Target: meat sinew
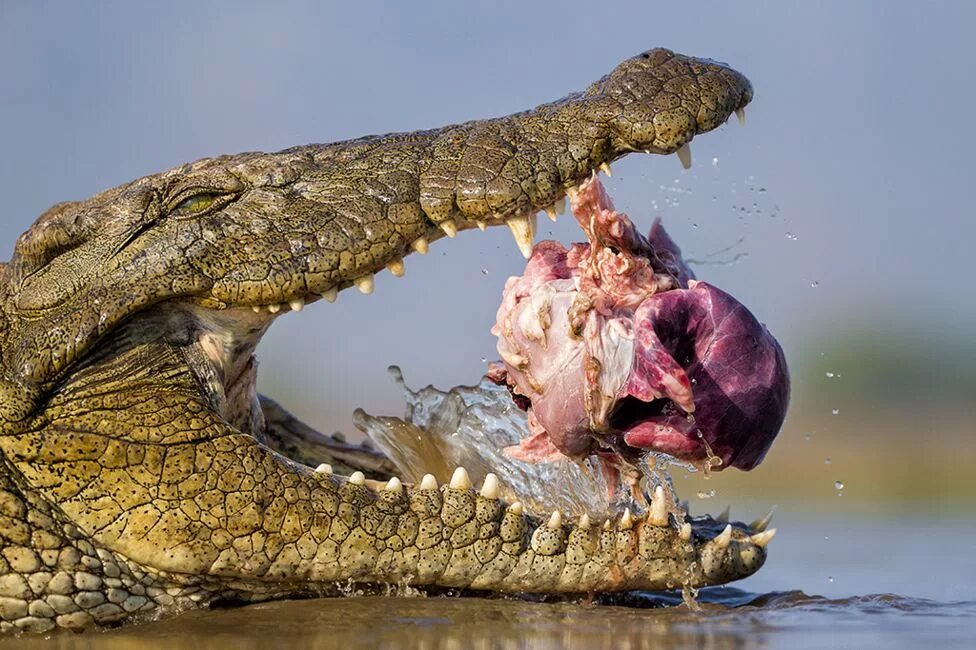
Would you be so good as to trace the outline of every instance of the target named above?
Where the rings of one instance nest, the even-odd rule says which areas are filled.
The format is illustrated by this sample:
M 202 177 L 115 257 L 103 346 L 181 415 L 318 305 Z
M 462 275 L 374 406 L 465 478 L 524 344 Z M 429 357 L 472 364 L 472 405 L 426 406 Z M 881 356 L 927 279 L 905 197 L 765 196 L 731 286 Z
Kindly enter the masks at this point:
M 727 293 L 696 279 L 658 220 L 644 238 L 625 214 L 617 212 L 601 183 L 595 177 L 583 185 L 572 200 L 573 211 L 589 240 L 567 249 L 552 240 L 537 244 L 522 276 L 508 279 L 493 331 L 502 361 L 490 370 L 490 377 L 509 386 L 518 404 L 527 410 L 531 436 L 508 453 L 531 462 L 609 453 L 631 460 L 648 449 L 696 463 L 718 456 L 724 467 L 753 468 L 762 460 L 784 421 L 789 397 L 789 377 L 783 352 L 774 338 L 744 306 Z

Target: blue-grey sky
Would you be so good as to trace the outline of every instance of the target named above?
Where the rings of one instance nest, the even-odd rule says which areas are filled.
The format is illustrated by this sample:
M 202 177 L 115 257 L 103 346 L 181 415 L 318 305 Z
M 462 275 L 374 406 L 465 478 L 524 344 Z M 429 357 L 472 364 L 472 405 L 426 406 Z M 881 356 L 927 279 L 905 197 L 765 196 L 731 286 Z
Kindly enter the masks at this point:
M 582 2 L 536 3 L 524 2 L 36 2 L 0 0 L 0 257 L 8 258 L 16 237 L 47 207 L 203 156 L 344 139 L 371 133 L 408 130 L 518 111 L 584 87 L 625 58 L 654 45 L 725 61 L 750 76 L 757 92 L 744 129 L 733 123 L 693 142 L 695 167 L 684 173 L 675 157 L 632 157 L 618 163 L 608 184 L 619 206 L 645 227 L 658 214 L 690 258 L 737 262 L 699 266 L 699 275 L 734 294 L 757 313 L 794 354 L 812 336 L 826 337 L 865 320 L 881 333 L 896 328 L 915 333 L 920 347 L 951 332 L 970 333 L 976 320 L 976 294 L 970 266 L 975 230 L 972 202 L 976 137 L 970 124 L 976 97 L 972 60 L 976 4 L 965 2 Z M 504 280 L 524 264 L 507 230 L 496 229 L 437 244 L 426 258 L 409 257 L 404 280 L 381 274 L 372 297 L 345 291 L 334 306 L 323 303 L 279 320 L 261 348 L 262 382 L 284 403 L 323 429 L 350 429 L 349 414 L 357 406 L 384 413 L 400 411 L 400 400 L 384 369 L 398 362 L 411 382 L 445 386 L 475 381 L 495 348 L 489 330 Z M 564 243 L 580 236 L 567 218 L 551 230 Z

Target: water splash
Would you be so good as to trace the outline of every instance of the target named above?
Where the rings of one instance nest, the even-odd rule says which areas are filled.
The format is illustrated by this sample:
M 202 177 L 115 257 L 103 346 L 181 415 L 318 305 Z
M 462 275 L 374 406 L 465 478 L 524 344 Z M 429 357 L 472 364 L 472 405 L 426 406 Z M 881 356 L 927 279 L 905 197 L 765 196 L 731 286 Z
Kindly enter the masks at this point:
M 391 365 L 389 371 L 404 393 L 407 408 L 403 417 L 373 416 L 358 408 L 352 415 L 355 426 L 395 463 L 405 481 L 417 483 L 427 472 L 446 483 L 456 466 L 464 466 L 475 483 L 480 484 L 488 472 L 496 473 L 501 487 L 502 497 L 510 501 L 519 500 L 532 512 L 544 512 L 557 509 L 567 513 L 609 516 L 627 507 L 639 512 L 643 509 L 655 487 L 662 484 L 672 506 L 678 504 L 667 469 L 678 462 L 667 455 L 649 454 L 632 475 L 619 477 L 612 485 L 594 457 L 578 463 L 570 460 L 533 464 L 511 458 L 503 450 L 529 436 L 526 414 L 514 404 L 508 389 L 485 379 L 475 386 L 459 386 L 445 392 L 431 386 L 415 391 L 408 387 L 399 368 Z M 680 463 L 683 468 L 695 470 Z

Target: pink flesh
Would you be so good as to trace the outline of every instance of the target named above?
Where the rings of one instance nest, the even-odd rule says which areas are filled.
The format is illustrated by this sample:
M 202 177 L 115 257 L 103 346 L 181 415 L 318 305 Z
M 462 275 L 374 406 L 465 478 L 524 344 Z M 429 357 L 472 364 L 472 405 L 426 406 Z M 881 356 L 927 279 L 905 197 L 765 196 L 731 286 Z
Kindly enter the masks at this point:
M 544 461 L 566 456 L 579 457 L 605 448 L 617 451 L 657 450 L 692 462 L 707 458 L 709 449 L 727 465 L 750 469 L 761 460 L 783 422 L 790 384 L 781 349 L 766 329 L 733 297 L 694 279 L 675 244 L 656 220 L 647 239 L 639 233 L 626 215 L 616 212 L 600 181 L 595 178 L 582 185 L 571 207 L 589 242 L 573 244 L 569 251 L 553 240 L 537 244 L 522 276 L 508 279 L 493 329 L 503 364 L 492 369 L 492 377 L 509 385 L 514 395 L 526 397 L 532 436 L 509 453 L 525 460 Z

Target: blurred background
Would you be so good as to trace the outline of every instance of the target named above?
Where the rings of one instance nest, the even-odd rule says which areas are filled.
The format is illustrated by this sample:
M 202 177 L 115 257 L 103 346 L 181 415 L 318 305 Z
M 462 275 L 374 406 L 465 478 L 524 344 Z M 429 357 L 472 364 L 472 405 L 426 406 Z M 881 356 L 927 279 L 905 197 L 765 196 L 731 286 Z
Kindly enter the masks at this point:
M 585 87 L 623 59 L 655 45 L 727 62 L 751 77 L 756 93 L 743 128 L 733 122 L 693 142 L 694 168 L 684 172 L 675 157 L 630 157 L 616 164 L 607 184 L 620 207 L 646 228 L 658 214 L 703 278 L 735 295 L 766 323 L 786 349 L 794 380 L 792 413 L 765 463 L 749 474 L 729 471 L 712 477 L 675 475 L 694 512 L 721 510 L 728 501 L 744 518 L 778 502 L 782 513 L 819 512 L 827 529 L 841 531 L 848 521 L 874 515 L 972 517 L 976 486 L 969 467 L 976 456 L 976 283 L 972 279 L 976 137 L 971 120 L 976 94 L 972 68 L 976 3 L 613 2 L 492 3 L 28 2 L 0 1 L 0 258 L 8 258 L 16 237 L 47 207 L 205 156 L 351 138 L 366 134 L 417 129 L 519 111 Z M 412 386 L 475 383 L 495 353 L 490 328 L 505 279 L 525 264 L 506 228 L 436 244 L 427 257 L 410 256 L 404 280 L 381 273 L 373 296 L 344 291 L 335 305 L 321 303 L 279 320 L 261 347 L 261 388 L 318 429 L 355 435 L 350 415 L 357 406 L 376 414 L 401 414 L 403 401 L 385 368 L 398 363 Z M 581 236 L 570 218 L 555 226 L 543 220 L 542 236 L 569 242 Z

